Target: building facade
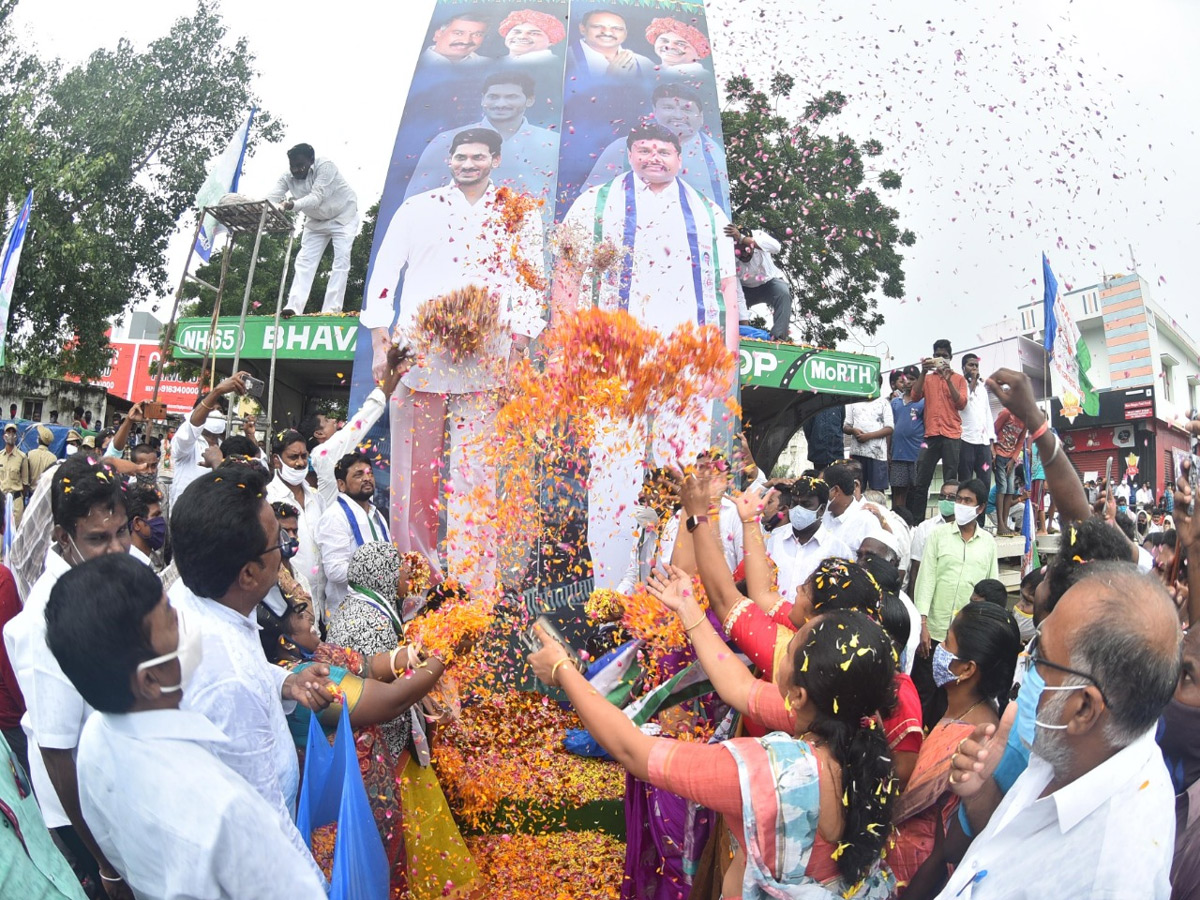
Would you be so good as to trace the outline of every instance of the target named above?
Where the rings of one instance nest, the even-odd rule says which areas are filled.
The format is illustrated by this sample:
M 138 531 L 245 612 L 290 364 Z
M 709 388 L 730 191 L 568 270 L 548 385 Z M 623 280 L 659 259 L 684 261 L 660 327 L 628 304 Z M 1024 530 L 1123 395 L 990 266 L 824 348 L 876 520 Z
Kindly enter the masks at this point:
M 1150 483 L 1157 499 L 1173 478 L 1177 458 L 1188 450 L 1190 440 L 1175 422 L 1200 406 L 1200 348 L 1175 319 L 1152 299 L 1148 283 L 1137 274 L 1110 276 L 1101 283 L 1073 290 L 1062 295 L 1093 360 L 1088 375 L 1094 387 L 1101 392 L 1099 414 L 1065 416 L 1060 401 L 1052 401 L 1052 425 L 1057 429 L 1074 464 L 1085 477 L 1103 477 L 1108 458 L 1113 458 L 1113 476 L 1134 484 Z M 1041 301 L 1019 307 L 1017 333 L 1040 341 L 1043 333 L 1043 309 Z

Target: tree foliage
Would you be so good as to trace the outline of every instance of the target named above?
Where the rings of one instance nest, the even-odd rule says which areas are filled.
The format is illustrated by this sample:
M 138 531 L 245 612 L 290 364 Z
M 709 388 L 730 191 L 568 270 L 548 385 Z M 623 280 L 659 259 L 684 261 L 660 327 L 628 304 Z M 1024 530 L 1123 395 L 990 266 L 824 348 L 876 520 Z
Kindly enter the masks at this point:
M 165 262 L 168 242 L 204 180 L 207 162 L 223 146 L 256 99 L 250 89 L 255 61 L 244 39 L 231 41 L 213 2 L 201 0 L 193 16 L 177 20 L 168 33 L 140 51 L 123 39 L 112 49 L 97 50 L 80 66 L 69 68 L 29 56 L 12 35 L 9 19 L 16 0 L 0 2 L 0 127 L 0 199 L 11 212 L 32 187 L 35 208 L 12 301 L 9 344 L 25 370 L 57 375 L 61 368 L 94 378 L 108 364 L 107 323 L 137 301 L 168 294 L 172 286 Z M 260 108 L 251 141 L 278 139 L 282 127 Z M 24 76 L 13 82 L 10 72 Z
M 833 346 L 848 337 L 848 326 L 873 335 L 884 320 L 878 308 L 877 291 L 889 298 L 902 298 L 905 289 L 900 247 L 915 244 L 915 234 L 896 225 L 900 213 L 884 203 L 878 192 L 899 190 L 901 179 L 895 171 L 869 172 L 867 161 L 883 153 L 881 142 L 871 139 L 858 144 L 845 133 L 833 137 L 822 132 L 822 127 L 845 108 L 846 98 L 834 90 L 811 100 L 794 121 L 777 110 L 789 101 L 795 80 L 784 72 L 774 74 L 765 93 L 746 75 L 727 80 L 728 108 L 722 111 L 734 221 L 745 229 L 762 228 L 783 243 L 775 261 L 790 282 L 794 294 L 792 333 L 821 346 Z

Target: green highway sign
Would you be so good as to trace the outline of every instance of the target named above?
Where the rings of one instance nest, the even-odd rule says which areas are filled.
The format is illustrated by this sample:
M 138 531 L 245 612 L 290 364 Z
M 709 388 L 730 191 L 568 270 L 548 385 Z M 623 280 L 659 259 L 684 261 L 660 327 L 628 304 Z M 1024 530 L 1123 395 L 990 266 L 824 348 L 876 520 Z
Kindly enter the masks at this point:
M 277 348 L 276 358 L 349 361 L 354 359 L 358 326 L 357 316 L 300 316 L 281 321 L 277 329 L 272 317 L 255 316 L 247 318 L 239 339 L 239 326 L 237 317 L 221 317 L 214 331 L 209 318 L 186 318 L 179 320 L 174 340 L 174 354 L 177 359 L 200 359 L 212 354 L 218 359 L 232 358 L 241 343 L 240 354 L 242 359 L 270 359 L 273 347 Z
M 877 357 L 768 341 L 742 340 L 740 347 L 740 382 L 743 387 L 770 387 L 799 392 L 805 391 L 865 398 L 878 396 L 881 364 Z
M 277 359 L 353 361 L 358 329 L 358 316 L 300 316 L 281 321 L 277 329 L 271 316 L 249 316 L 239 337 L 238 317 L 219 317 L 215 331 L 209 318 L 184 318 L 179 321 L 175 336 L 175 357 L 179 359 L 203 359 L 211 353 L 218 359 L 231 359 L 239 349 L 242 359 L 270 359 L 272 347 L 277 347 Z M 880 361 L 876 357 L 767 341 L 743 340 L 740 347 L 740 381 L 743 387 L 770 387 L 799 392 L 805 391 L 871 399 L 879 391 Z

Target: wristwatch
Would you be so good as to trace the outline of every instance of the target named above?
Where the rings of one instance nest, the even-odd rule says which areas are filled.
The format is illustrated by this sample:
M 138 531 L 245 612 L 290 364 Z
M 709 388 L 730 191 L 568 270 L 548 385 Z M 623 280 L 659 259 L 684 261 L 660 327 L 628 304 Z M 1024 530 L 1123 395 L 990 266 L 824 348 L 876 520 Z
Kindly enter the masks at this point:
M 689 533 L 694 532 L 700 523 L 708 521 L 708 515 L 700 515 L 698 516 L 689 516 L 685 522 L 686 528 Z

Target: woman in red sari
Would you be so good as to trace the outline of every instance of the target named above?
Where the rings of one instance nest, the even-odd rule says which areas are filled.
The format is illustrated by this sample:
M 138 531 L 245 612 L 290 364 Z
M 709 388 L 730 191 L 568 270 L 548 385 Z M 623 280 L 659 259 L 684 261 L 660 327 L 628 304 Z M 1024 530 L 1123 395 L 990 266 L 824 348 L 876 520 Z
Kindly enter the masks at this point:
M 724 814 L 737 844 L 737 857 L 724 878 L 724 898 L 852 897 L 873 900 L 889 897 L 894 883 L 880 865 L 896 789 L 886 742 L 874 711 L 891 705 L 895 664 L 891 642 L 880 626 L 859 612 L 838 609 L 818 616 L 795 634 L 779 665 L 777 686 L 756 678 L 731 654 L 698 605 L 683 570 L 673 569 L 670 581 L 652 581 L 652 588 L 680 617 L 700 657 L 718 663 L 704 665 L 720 695 L 735 708 L 748 710 L 775 731 L 762 738 L 741 738 L 708 745 L 646 736 L 572 668 L 564 648 L 539 631 L 543 646 L 529 657 L 534 672 L 543 682 L 563 688 L 589 732 L 633 775 Z

